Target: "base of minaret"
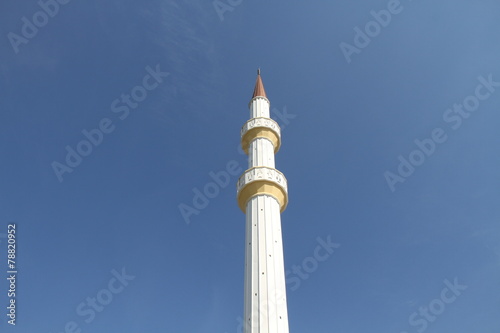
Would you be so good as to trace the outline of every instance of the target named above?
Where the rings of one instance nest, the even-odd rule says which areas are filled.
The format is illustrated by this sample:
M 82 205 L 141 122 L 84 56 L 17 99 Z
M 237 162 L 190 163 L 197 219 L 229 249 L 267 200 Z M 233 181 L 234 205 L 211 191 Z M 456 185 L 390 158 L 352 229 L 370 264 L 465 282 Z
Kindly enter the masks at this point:
M 246 205 L 246 240 L 245 263 L 245 276 L 244 333 L 288 333 L 288 319 L 286 299 L 286 287 L 284 267 L 283 250 L 280 211 L 280 204 L 276 198 L 268 195 L 259 195 L 251 198 Z

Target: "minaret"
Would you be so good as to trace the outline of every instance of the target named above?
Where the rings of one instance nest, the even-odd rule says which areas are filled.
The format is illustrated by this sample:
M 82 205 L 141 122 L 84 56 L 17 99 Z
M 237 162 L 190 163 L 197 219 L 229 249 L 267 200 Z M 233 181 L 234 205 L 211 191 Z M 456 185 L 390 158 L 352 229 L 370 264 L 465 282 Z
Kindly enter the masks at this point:
M 285 278 L 280 213 L 284 211 L 288 202 L 287 181 L 284 175 L 275 168 L 275 161 L 274 154 L 279 150 L 281 142 L 280 127 L 274 120 L 270 119 L 270 103 L 266 95 L 259 69 L 256 83 L 252 98 L 249 104 L 250 114 L 250 120 L 246 122 L 241 131 L 241 140 L 242 148 L 249 157 L 249 168 L 240 177 L 237 184 L 237 195 L 239 207 L 246 215 L 245 271 L 244 286 L 244 333 L 289 333 L 288 321 Z

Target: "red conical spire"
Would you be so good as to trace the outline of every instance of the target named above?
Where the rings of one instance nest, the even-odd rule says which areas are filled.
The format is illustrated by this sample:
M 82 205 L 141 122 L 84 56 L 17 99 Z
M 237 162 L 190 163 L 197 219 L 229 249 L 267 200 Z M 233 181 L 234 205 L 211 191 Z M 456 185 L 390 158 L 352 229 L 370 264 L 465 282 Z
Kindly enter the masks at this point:
M 262 80 L 261 76 L 260 75 L 260 67 L 257 72 L 257 78 L 253 94 L 252 99 L 258 96 L 261 96 L 267 98 L 267 97 Z

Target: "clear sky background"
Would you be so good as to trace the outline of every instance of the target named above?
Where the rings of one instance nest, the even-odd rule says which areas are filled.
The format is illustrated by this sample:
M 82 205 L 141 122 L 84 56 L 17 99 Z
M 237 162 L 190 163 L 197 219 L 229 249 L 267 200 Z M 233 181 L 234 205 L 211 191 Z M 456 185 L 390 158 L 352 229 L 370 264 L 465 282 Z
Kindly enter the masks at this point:
M 290 203 L 282 218 L 290 332 L 328 333 L 500 332 L 500 135 L 500 68 L 500 3 L 496 0 L 401 0 L 399 5 L 387 0 L 341 1 L 233 1 L 218 13 L 211 1 L 82 1 L 74 0 L 50 9 L 54 17 L 44 16 L 36 0 L 0 2 L 0 156 L 0 276 L 6 277 L 6 225 L 17 222 L 17 325 L 7 325 L 7 280 L 0 278 L 0 329 L 4 332 L 152 332 L 237 333 L 243 310 L 244 216 L 236 204 L 235 183 L 248 162 L 238 149 L 240 128 L 249 117 L 247 105 L 253 90 L 257 67 L 261 68 L 274 119 L 283 127 L 282 148 L 276 156 L 276 166 L 289 180 Z M 67 146 L 76 150 L 86 131 L 97 129 L 103 121 L 106 132 L 92 151 L 58 180 L 53 164 L 66 165 Z M 205 201 L 199 199 L 194 207 L 195 192 L 213 181 L 210 173 L 225 171 L 229 162 L 239 171 Z M 337 244 L 326 260 L 318 261 L 314 256 L 320 240 Z M 133 92 L 143 100 L 129 108 L 120 96 Z M 381 13 L 377 24 L 371 11 L 392 10 L 391 19 Z M 197 211 L 185 219 L 179 209 L 190 205 Z M 415 139 L 427 144 L 427 154 L 419 152 Z M 34 20 L 39 24 L 37 33 L 23 26 Z M 87 302 L 96 297 L 106 304 L 93 307 Z M 465 101 L 472 111 L 452 109 Z M 147 68 L 166 73 L 150 78 Z M 416 167 L 403 166 L 411 157 Z M 122 284 L 113 276 L 125 273 Z M 428 143 L 434 132 L 439 142 Z M 355 27 L 370 34 L 361 36 Z M 142 89 L 144 78 L 149 90 Z

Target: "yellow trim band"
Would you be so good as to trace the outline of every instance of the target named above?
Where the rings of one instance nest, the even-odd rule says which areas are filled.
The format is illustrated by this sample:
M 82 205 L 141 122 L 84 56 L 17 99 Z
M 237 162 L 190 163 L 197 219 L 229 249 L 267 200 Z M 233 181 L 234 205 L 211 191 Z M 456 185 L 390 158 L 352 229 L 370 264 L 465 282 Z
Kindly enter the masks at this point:
M 243 213 L 246 213 L 246 206 L 249 200 L 254 197 L 258 195 L 268 195 L 273 197 L 279 202 L 280 206 L 280 212 L 282 212 L 286 209 L 288 202 L 288 195 L 286 191 L 279 185 L 274 182 L 266 180 L 256 180 L 249 183 L 238 191 L 238 204 Z
M 248 151 L 251 142 L 258 138 L 265 138 L 271 141 L 274 147 L 274 152 L 277 153 L 281 145 L 281 141 L 279 136 L 276 132 L 271 129 L 267 127 L 254 127 L 245 133 L 242 137 L 241 142 L 242 148 L 247 155 L 249 154 Z

